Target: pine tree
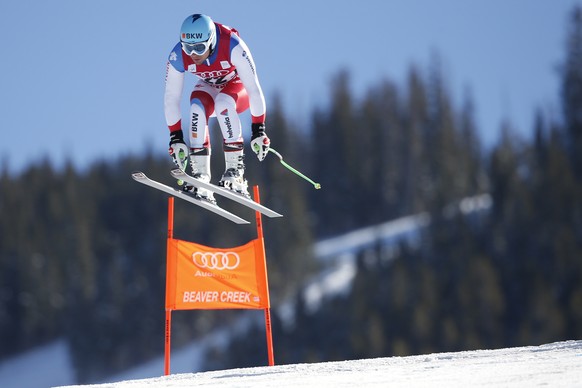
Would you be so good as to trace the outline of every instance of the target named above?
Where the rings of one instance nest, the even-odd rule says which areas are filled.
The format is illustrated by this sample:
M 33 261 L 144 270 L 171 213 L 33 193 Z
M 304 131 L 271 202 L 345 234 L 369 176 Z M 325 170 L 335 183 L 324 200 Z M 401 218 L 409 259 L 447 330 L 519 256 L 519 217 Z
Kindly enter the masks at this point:
M 567 40 L 566 51 L 566 60 L 562 67 L 562 87 L 561 91 L 562 103 L 567 134 L 569 139 L 569 152 L 576 174 L 578 180 L 582 180 L 582 7 L 578 6 L 572 10 Z

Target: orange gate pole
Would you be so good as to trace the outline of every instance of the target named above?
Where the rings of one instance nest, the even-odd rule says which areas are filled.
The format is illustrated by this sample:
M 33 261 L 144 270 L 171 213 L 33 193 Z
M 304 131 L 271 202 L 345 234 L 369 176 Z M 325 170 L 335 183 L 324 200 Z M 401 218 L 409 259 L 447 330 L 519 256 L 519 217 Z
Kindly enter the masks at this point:
M 272 335 L 271 317 L 270 312 L 270 307 L 264 309 L 265 316 L 266 338 L 268 354 L 268 358 L 269 366 L 274 366 L 274 353 Z M 264 241 L 262 223 L 262 218 L 260 212 L 256 211 L 256 216 L 257 232 L 258 238 L 261 242 L 262 246 L 265 277 L 267 277 L 266 260 L 264 245 Z M 256 184 L 253 188 L 254 199 L 258 203 L 260 203 L 259 187 Z M 268 280 L 267 282 L 267 288 L 268 286 Z M 267 293 L 268 296 L 268 290 Z
M 171 316 L 172 310 L 166 307 L 165 328 L 165 341 L 164 364 L 164 374 L 169 376 L 170 372 L 170 365 L 171 343 Z M 168 245 L 167 260 L 170 260 L 169 255 L 169 240 L 173 238 L 174 210 L 174 197 L 169 197 L 168 202 Z M 169 266 L 166 264 L 166 271 L 168 271 Z M 168 280 L 165 281 L 168 283 Z

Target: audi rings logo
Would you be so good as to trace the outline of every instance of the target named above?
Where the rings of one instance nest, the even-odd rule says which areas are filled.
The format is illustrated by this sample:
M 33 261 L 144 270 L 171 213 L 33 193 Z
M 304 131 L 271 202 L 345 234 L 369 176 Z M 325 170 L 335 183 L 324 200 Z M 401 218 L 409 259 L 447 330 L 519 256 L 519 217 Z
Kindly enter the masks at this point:
M 193 252 L 192 257 L 193 263 L 200 268 L 212 270 L 233 270 L 237 268 L 240 263 L 240 259 L 239 255 L 235 252 Z

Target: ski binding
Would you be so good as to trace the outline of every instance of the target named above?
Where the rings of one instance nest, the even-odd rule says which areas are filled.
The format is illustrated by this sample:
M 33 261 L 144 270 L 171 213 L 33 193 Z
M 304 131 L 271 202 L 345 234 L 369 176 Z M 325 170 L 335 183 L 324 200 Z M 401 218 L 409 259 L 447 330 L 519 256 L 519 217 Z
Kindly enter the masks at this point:
M 175 179 L 181 180 L 197 187 L 206 189 L 214 193 L 239 203 L 240 204 L 259 212 L 268 217 L 283 217 L 282 215 L 268 208 L 241 194 L 217 185 L 198 180 L 186 173 L 180 169 L 172 169 L 171 174 Z

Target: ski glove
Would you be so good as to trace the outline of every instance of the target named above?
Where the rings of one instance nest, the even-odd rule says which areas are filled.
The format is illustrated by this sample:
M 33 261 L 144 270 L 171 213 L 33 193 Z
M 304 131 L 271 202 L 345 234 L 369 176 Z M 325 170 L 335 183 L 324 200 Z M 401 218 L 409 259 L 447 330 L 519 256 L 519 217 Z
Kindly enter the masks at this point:
M 183 138 L 183 134 L 181 130 L 170 132 L 169 153 L 170 157 L 171 156 L 173 161 L 177 167 L 184 171 L 185 171 L 188 161 L 188 148 L 185 143 Z
M 270 140 L 265 132 L 265 123 L 253 123 L 252 128 L 251 147 L 253 151 L 257 154 L 259 161 L 263 161 L 267 155 L 269 150 L 270 144 Z

